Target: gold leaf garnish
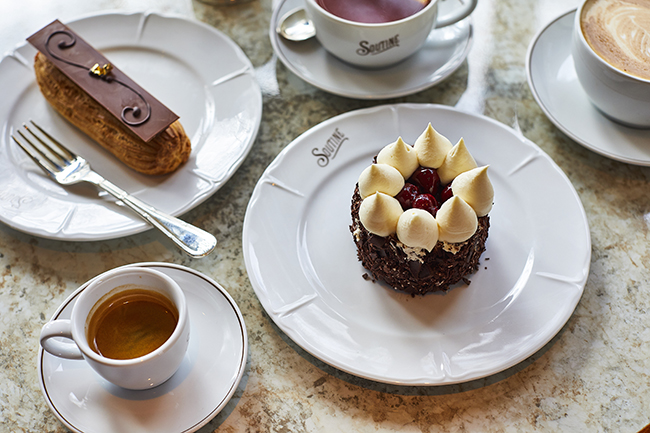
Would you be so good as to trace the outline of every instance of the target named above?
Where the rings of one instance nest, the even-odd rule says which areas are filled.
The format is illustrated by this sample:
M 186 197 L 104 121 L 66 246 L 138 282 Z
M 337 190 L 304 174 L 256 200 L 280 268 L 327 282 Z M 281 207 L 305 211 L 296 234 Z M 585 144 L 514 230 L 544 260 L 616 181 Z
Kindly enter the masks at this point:
M 106 65 L 101 66 L 97 63 L 96 62 L 90 70 L 91 73 L 100 77 L 101 77 L 105 76 L 109 74 L 113 66 L 109 63 L 105 64 Z

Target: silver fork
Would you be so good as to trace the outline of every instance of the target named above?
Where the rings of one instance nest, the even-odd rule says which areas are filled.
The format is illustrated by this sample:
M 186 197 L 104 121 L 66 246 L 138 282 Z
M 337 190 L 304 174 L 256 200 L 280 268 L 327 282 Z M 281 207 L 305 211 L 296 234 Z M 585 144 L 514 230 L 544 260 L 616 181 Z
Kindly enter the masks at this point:
M 107 180 L 91 169 L 90 164 L 83 158 L 70 151 L 30 119 L 30 122 L 52 145 L 35 133 L 27 124 L 23 124 L 24 129 L 40 144 L 43 150 L 36 145 L 19 129 L 17 133 L 21 136 L 22 141 L 12 134 L 13 140 L 30 156 L 32 160 L 57 182 L 62 185 L 70 185 L 82 182 L 89 182 L 99 187 L 121 201 L 145 220 L 168 236 L 175 244 L 192 257 L 203 257 L 209 253 L 215 248 L 217 241 L 215 237 L 209 233 L 172 216 L 168 215 L 137 199 Z

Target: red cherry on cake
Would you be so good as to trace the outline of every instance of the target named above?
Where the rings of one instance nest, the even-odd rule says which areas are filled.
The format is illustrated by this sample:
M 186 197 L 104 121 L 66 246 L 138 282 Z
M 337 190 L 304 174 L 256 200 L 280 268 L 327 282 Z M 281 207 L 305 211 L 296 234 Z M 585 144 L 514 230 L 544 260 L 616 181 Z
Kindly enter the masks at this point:
M 395 198 L 398 200 L 404 211 L 413 207 L 413 200 L 419 195 L 419 191 L 417 187 L 410 183 L 405 183 L 402 189 Z
M 411 175 L 410 180 L 421 187 L 423 193 L 435 194 L 440 184 L 440 179 L 438 174 L 436 170 L 432 168 L 420 167 Z
M 432 214 L 435 217 L 439 208 L 437 201 L 433 195 L 429 194 L 419 194 L 413 201 L 413 208 L 417 208 L 425 210 Z
M 451 187 L 451 183 L 450 183 L 442 189 L 440 196 L 441 202 L 443 203 L 453 196 L 453 193 Z

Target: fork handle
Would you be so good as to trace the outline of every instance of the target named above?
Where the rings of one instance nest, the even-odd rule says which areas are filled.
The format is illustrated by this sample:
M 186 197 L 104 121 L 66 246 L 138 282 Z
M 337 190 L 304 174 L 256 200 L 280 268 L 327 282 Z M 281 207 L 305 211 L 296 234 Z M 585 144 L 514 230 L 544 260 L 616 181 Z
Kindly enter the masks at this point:
M 107 180 L 102 178 L 96 182 L 97 185 L 117 199 L 122 201 L 126 206 L 133 210 L 149 223 L 158 229 L 171 239 L 174 243 L 189 255 L 196 258 L 205 256 L 215 248 L 217 241 L 213 235 L 201 229 L 160 211 L 136 198 Z

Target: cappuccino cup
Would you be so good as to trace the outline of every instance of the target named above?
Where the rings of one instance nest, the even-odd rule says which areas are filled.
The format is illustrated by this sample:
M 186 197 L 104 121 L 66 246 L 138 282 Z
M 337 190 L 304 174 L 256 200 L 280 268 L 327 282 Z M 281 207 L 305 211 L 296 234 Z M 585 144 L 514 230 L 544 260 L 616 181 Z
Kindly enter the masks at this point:
M 434 27 L 444 27 L 455 23 L 469 16 L 476 6 L 478 0 L 466 0 L 439 17 L 439 0 L 309 0 L 305 0 L 305 9 L 315 28 L 318 41 L 329 53 L 350 64 L 365 68 L 377 68 L 389 66 L 399 62 L 412 55 L 423 46 L 429 34 Z M 412 8 L 405 8 L 398 5 L 408 1 L 412 2 Z M 386 5 L 385 12 L 374 10 L 379 4 Z
M 40 344 L 48 353 L 62 358 L 83 360 L 101 376 L 108 381 L 123 388 L 134 390 L 150 389 L 168 380 L 179 368 L 187 350 L 189 339 L 189 321 L 188 310 L 184 293 L 177 283 L 165 274 L 148 268 L 128 267 L 109 271 L 93 279 L 78 296 L 72 309 L 70 319 L 59 319 L 50 321 L 43 326 L 40 337 Z
M 644 41 L 650 39 L 650 2 L 639 2 L 624 0 L 585 0 L 576 11 L 574 25 L 571 50 L 578 79 L 586 94 L 594 106 L 607 117 L 616 122 L 627 126 L 639 128 L 650 128 L 650 55 Z

